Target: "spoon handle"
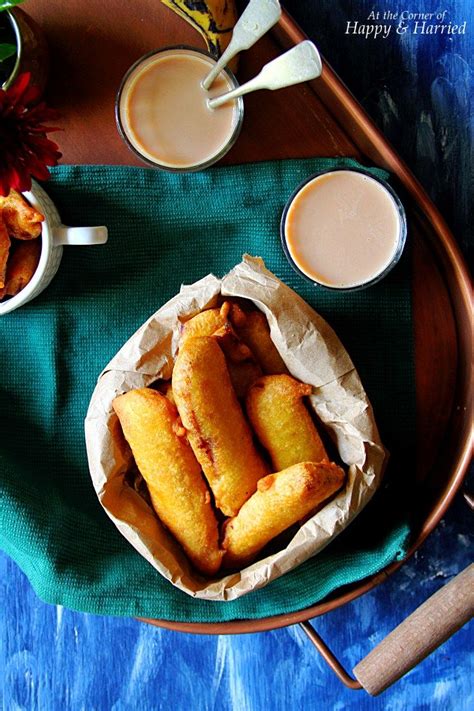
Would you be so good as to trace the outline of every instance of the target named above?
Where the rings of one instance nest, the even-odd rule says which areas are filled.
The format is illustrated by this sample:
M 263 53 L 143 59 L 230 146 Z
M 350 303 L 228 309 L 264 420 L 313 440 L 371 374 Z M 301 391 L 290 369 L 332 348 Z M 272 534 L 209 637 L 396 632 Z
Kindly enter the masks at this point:
M 279 19 L 281 15 L 281 8 L 278 0 L 250 0 L 246 8 L 234 28 L 231 41 L 225 51 L 216 64 L 202 82 L 202 87 L 207 91 L 223 68 L 228 65 L 232 58 L 242 50 L 248 49 L 260 39 Z
M 257 76 L 234 90 L 208 100 L 209 108 L 214 109 L 237 97 L 259 89 L 267 89 L 274 90 L 317 78 L 322 72 L 322 64 L 319 53 L 312 41 L 306 40 L 297 45 L 282 55 L 265 65 Z

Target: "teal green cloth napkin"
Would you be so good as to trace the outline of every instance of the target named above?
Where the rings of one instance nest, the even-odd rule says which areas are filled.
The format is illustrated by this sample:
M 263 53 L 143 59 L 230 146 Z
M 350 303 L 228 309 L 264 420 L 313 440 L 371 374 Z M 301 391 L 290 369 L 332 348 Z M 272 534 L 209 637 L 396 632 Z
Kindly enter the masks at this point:
M 92 613 L 154 617 L 178 621 L 212 622 L 287 613 L 318 602 L 334 590 L 372 574 L 405 554 L 409 530 L 403 487 L 410 477 L 414 433 L 414 391 L 409 259 L 407 253 L 387 278 L 369 290 L 345 294 L 322 290 L 301 279 L 287 263 L 279 243 L 279 220 L 286 200 L 301 181 L 320 169 L 356 163 L 341 159 L 303 159 L 218 168 L 195 174 L 178 175 L 138 168 L 98 166 L 60 166 L 45 187 L 67 225 L 106 224 L 110 238 L 105 246 L 66 248 L 60 270 L 48 289 L 28 305 L 0 319 L 0 505 L 0 546 L 20 565 L 39 596 L 45 601 Z M 120 347 L 150 315 L 179 290 L 181 283 L 191 283 L 211 272 L 221 277 L 239 261 L 244 252 L 263 257 L 267 266 L 314 307 L 333 326 L 352 357 L 372 402 L 384 442 L 393 454 L 382 488 L 355 522 L 322 553 L 258 591 L 232 602 L 208 602 L 193 599 L 171 585 L 129 545 L 100 507 L 89 476 L 84 439 L 83 423 L 97 376 Z

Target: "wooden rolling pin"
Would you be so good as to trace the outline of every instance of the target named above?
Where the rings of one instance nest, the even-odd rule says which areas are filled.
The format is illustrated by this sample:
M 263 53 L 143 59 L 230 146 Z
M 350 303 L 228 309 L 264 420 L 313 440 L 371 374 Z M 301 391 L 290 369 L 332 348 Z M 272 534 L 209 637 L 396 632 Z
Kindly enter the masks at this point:
M 433 595 L 407 618 L 367 655 L 353 670 L 356 680 L 352 679 L 344 670 L 308 622 L 302 624 L 303 629 L 334 671 L 347 686 L 354 689 L 362 688 L 375 697 L 407 673 L 469 621 L 474 616 L 474 564 L 472 564 Z

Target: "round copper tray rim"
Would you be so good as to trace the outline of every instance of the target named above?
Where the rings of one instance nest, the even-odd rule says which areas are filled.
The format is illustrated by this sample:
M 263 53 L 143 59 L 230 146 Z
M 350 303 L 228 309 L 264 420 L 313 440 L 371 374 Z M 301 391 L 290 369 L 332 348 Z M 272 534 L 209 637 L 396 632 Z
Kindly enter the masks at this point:
M 375 148 L 380 148 L 385 157 L 384 166 L 395 174 L 417 204 L 422 207 L 439 239 L 432 241 L 442 266 L 448 269 L 445 275 L 448 286 L 459 343 L 466 335 L 460 326 L 471 324 L 472 304 L 469 271 L 455 239 L 441 215 L 421 185 L 384 137 L 350 92 L 325 61 L 323 73 L 318 81 L 339 100 L 354 121 L 361 126 Z M 466 427 L 459 438 L 457 459 L 442 493 L 424 522 L 406 555 L 402 560 L 392 563 L 378 573 L 359 582 L 353 583 L 345 593 L 331 597 L 327 600 L 294 612 L 256 619 L 247 619 L 207 623 L 182 622 L 159 619 L 138 618 L 142 621 L 160 627 L 182 632 L 200 634 L 233 634 L 261 632 L 296 624 L 324 614 L 354 600 L 380 584 L 401 567 L 418 549 L 438 524 L 451 504 L 462 483 L 471 458 L 473 434 L 472 428 Z M 283 44 L 295 43 L 308 38 L 285 11 L 276 30 L 277 40 L 283 38 Z M 464 394 L 463 399 L 468 406 L 472 399 L 472 381 L 467 367 L 458 378 L 457 391 Z M 462 377 L 466 382 L 458 382 Z

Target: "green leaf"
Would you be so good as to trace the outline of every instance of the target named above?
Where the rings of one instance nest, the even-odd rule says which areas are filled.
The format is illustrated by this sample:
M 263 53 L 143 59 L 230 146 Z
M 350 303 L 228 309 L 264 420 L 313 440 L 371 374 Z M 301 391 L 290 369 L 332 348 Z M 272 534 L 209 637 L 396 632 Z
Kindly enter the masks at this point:
M 0 0 L 0 11 L 2 11 L 7 10 L 16 6 L 17 5 L 21 4 L 24 0 Z
M 2 61 L 16 54 L 17 49 L 16 45 L 10 44 L 0 44 L 0 61 Z

